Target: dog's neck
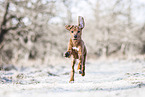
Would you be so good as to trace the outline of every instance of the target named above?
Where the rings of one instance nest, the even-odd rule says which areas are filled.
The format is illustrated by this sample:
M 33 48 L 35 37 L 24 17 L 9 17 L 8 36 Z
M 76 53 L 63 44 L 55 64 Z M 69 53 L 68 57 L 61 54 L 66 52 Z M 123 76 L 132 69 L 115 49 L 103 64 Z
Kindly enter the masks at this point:
M 73 47 L 78 47 L 78 46 L 82 40 L 83 39 L 76 40 L 70 39 L 73 45 Z

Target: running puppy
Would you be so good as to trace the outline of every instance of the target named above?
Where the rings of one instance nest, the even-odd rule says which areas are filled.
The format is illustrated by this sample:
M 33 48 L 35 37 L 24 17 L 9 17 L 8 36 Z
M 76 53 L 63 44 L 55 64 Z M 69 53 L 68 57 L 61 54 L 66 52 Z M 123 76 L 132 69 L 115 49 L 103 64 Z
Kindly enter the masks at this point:
M 84 20 L 84 18 L 80 16 L 78 18 L 78 25 L 66 25 L 65 28 L 70 31 L 71 38 L 70 38 L 67 52 L 65 52 L 65 57 L 70 58 L 72 55 L 72 59 L 71 66 L 72 68 L 70 81 L 69 82 L 75 81 L 74 80 L 74 75 L 75 69 L 74 71 L 74 66 L 76 62 L 76 59 L 79 59 L 78 68 L 76 69 L 80 71 L 78 72 L 83 76 L 85 76 L 85 63 L 87 52 L 86 48 L 83 41 L 81 37 L 82 33 L 82 29 L 83 29 L 85 25 Z

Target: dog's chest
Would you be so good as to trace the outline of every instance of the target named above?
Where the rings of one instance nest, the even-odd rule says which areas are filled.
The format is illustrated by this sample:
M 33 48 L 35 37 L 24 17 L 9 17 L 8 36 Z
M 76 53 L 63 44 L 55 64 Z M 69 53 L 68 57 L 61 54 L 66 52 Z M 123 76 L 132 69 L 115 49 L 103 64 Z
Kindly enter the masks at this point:
M 79 48 L 77 47 L 72 47 L 73 50 L 75 50 L 79 51 Z

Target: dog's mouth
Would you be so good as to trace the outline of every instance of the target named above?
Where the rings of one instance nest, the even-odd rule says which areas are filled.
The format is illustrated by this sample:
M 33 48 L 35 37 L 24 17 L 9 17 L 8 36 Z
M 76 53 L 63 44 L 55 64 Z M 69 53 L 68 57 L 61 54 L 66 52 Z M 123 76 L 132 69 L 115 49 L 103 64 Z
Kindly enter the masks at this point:
M 76 40 L 78 39 L 74 39 L 72 40 Z

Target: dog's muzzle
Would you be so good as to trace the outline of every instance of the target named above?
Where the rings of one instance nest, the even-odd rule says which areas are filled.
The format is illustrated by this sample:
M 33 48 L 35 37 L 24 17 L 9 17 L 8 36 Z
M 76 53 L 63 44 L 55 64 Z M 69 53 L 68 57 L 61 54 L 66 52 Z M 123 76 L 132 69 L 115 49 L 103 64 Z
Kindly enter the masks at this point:
M 74 35 L 74 38 L 77 38 L 77 35 Z

